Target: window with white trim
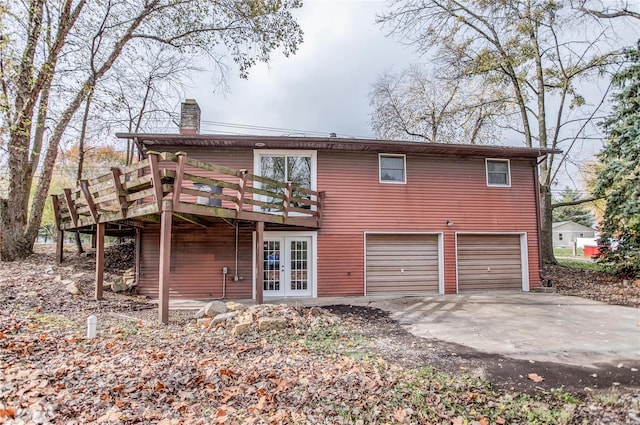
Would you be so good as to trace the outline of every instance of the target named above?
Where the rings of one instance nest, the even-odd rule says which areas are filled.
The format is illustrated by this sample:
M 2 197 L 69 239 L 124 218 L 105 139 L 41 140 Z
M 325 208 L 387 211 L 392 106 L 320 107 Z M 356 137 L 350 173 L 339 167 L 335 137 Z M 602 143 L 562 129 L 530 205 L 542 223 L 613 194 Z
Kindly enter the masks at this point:
M 510 174 L 510 163 L 508 159 L 486 159 L 486 178 L 487 186 L 506 187 L 510 187 L 511 183 Z
M 317 172 L 317 156 L 316 151 L 294 151 L 282 150 L 254 149 L 254 171 L 256 175 L 273 179 L 284 183 L 290 182 L 303 188 L 312 190 L 316 190 Z M 262 189 L 271 191 L 277 193 L 284 193 L 284 188 L 277 186 L 272 186 L 265 183 L 255 182 L 256 187 Z M 261 195 L 257 198 L 262 201 L 276 204 L 282 203 L 282 199 Z M 310 196 L 302 193 L 294 192 L 292 196 L 300 198 L 306 198 Z M 259 211 L 272 212 L 272 209 L 262 207 Z
M 406 155 L 390 154 L 379 154 L 379 182 L 383 183 L 406 184 Z

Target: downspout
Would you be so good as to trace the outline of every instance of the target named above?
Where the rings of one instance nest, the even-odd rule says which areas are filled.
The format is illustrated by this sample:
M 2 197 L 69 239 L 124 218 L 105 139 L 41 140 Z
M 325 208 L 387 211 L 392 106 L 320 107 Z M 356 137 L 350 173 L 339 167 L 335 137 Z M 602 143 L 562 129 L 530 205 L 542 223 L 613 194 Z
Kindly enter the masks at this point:
M 238 271 L 238 256 L 239 234 L 239 228 L 238 223 L 236 220 L 235 227 L 235 258 L 234 273 L 233 280 L 237 282 L 239 280 Z
M 539 278 L 543 279 L 542 253 L 541 242 L 541 228 L 540 205 L 540 191 L 539 174 L 538 167 L 541 162 L 536 162 L 533 168 L 534 180 L 534 189 L 536 213 L 536 225 L 538 254 L 539 268 Z

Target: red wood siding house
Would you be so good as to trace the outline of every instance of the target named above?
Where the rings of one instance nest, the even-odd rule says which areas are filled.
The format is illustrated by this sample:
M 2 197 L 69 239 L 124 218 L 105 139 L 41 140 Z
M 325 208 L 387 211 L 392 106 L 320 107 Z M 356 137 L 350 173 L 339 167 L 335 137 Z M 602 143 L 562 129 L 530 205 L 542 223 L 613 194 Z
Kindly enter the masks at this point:
M 312 155 L 313 188 L 325 193 L 320 229 L 308 229 L 266 224 L 265 245 L 276 243 L 278 248 L 265 248 L 265 258 L 272 251 L 289 251 L 292 243 L 303 241 L 309 257 L 302 272 L 307 273 L 306 290 L 291 290 L 292 253 L 277 253 L 288 258 L 287 270 L 280 269 L 276 291 L 267 289 L 270 282 L 263 282 L 266 296 L 341 296 L 391 294 L 455 293 L 476 290 L 527 290 L 539 284 L 539 269 L 536 161 L 541 152 L 530 149 L 489 146 L 440 145 L 348 139 L 202 135 L 127 135 L 121 137 L 135 137 L 145 151 L 187 152 L 187 157 L 256 174 L 257 155 L 273 152 L 277 155 Z M 255 294 L 253 228 L 250 224 L 219 222 L 205 229 L 187 224 L 174 226 L 170 292 L 171 298 L 201 298 L 222 297 L 225 280 L 225 298 L 253 298 Z M 159 224 L 146 224 L 142 233 L 139 284 L 142 293 L 155 297 L 158 293 Z M 387 183 L 380 180 L 380 154 L 402 155 L 406 175 L 404 183 Z M 487 182 L 487 158 L 506 164 L 508 184 L 492 185 Z M 265 270 L 266 281 L 275 279 Z
M 317 297 L 369 295 L 448 294 L 495 290 L 528 291 L 540 283 L 539 231 L 537 161 L 547 151 L 525 148 L 315 137 L 282 137 L 207 135 L 198 134 L 199 118 L 182 120 L 182 134 L 118 134 L 120 138 L 132 140 L 139 149 L 140 161 L 52 196 L 59 232 L 78 231 L 96 234 L 96 299 L 101 297 L 104 244 L 104 234 L 136 233 L 136 282 L 141 293 L 160 299 L 160 321 L 168 321 L 168 298 L 208 299 L 212 298 L 243 299 L 277 297 Z M 189 109 L 199 115 L 197 104 Z M 63 250 L 58 245 L 59 261 Z

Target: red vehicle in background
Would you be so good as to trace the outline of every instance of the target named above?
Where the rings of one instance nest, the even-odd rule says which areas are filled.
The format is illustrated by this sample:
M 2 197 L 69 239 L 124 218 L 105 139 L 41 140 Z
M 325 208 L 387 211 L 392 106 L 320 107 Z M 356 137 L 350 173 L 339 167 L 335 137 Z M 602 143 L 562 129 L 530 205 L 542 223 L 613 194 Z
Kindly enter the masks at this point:
M 612 238 L 611 239 L 605 240 L 599 239 L 596 246 L 584 246 L 584 257 L 595 259 L 605 257 L 608 251 L 616 252 L 621 246 L 621 243 L 618 239 Z

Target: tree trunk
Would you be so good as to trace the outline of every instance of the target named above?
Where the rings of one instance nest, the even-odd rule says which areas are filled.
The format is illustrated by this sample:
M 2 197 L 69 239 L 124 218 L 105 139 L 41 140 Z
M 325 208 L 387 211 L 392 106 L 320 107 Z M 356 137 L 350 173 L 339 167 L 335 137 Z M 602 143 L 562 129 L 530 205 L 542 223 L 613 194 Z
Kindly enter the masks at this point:
M 553 214 L 551 190 L 549 186 L 540 184 L 540 188 L 541 192 L 540 197 L 541 221 L 541 240 L 539 241 L 541 246 L 543 265 L 550 264 L 557 264 L 553 250 L 553 236 L 552 232 Z
M 5 261 L 14 261 L 29 256 L 32 252 L 33 244 L 29 244 L 23 233 L 24 227 L 21 221 L 21 214 L 16 214 L 9 206 L 8 200 L 4 199 L 0 199 L 0 230 L 1 234 L 0 243 L 0 260 Z

